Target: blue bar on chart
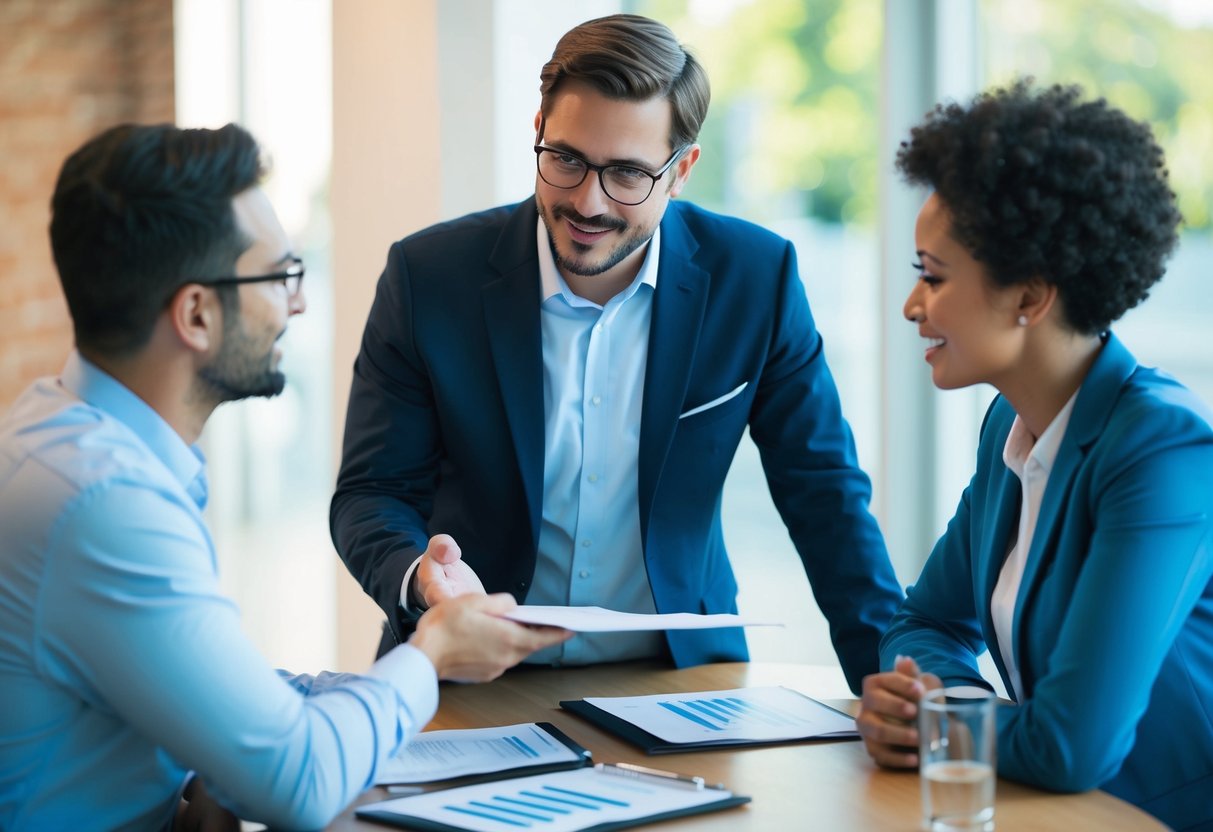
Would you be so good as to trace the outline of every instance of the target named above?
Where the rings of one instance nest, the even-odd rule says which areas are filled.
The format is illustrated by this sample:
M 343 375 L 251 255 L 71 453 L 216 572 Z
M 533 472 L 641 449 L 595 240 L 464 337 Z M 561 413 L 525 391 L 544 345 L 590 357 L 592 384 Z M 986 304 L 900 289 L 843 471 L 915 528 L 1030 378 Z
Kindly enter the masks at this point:
M 525 789 L 513 794 L 496 794 L 485 800 L 471 800 L 466 803 L 444 805 L 445 810 L 498 822 L 504 827 L 529 828 L 538 823 L 549 823 L 561 817 L 567 817 L 586 812 L 599 812 L 608 807 L 628 808 L 631 804 L 621 800 L 583 790 L 573 790 L 545 784 L 535 789 Z
M 536 758 L 540 756 L 538 752 L 525 743 L 519 736 L 509 736 L 504 738 L 506 743 L 520 751 L 525 756 Z
M 716 731 L 751 723 L 766 725 L 793 725 L 796 721 L 779 710 L 737 697 L 679 700 L 657 702 L 659 706 L 697 725 Z

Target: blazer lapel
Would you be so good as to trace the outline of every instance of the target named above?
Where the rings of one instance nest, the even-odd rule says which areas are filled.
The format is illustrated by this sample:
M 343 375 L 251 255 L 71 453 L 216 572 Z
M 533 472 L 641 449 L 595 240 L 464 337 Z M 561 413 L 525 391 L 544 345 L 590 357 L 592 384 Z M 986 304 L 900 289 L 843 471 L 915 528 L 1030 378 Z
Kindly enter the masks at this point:
M 538 217 L 533 200 L 527 200 L 510 216 L 489 262 L 501 275 L 499 279 L 486 283 L 483 289 L 485 323 L 501 395 L 519 467 L 531 521 L 532 544 L 537 545 L 542 503 L 544 448 L 544 428 L 539 276 L 536 246 L 536 225 Z
M 644 386 L 639 447 L 638 493 L 642 538 L 647 538 L 647 528 L 657 484 L 666 459 L 684 400 L 705 311 L 710 280 L 708 273 L 696 266 L 692 259 L 698 247 L 679 214 L 677 203 L 672 203 L 661 225 L 662 241 L 657 286 L 654 294 Z
M 979 552 L 973 562 L 978 573 L 973 576 L 975 597 L 986 643 L 991 646 L 990 653 L 1000 674 L 1009 686 L 1009 676 L 997 648 L 997 636 L 994 628 L 991 610 L 991 599 L 1008 552 L 1012 533 L 1017 526 L 1021 508 L 1022 496 L 1020 481 L 1002 462 L 1002 451 L 1008 430 L 1002 429 L 988 452 L 996 457 L 989 463 L 990 469 L 988 491 L 984 499 L 983 522 L 978 542 Z M 1009 426 L 1015 416 L 1009 404 L 1001 399 L 994 407 L 1007 409 L 1002 422 Z
M 1012 624 L 1014 648 L 1018 657 L 1023 655 L 1023 614 L 1038 590 L 1047 566 L 1056 555 L 1061 528 L 1075 476 L 1089 449 L 1101 433 L 1122 387 L 1137 365 L 1135 357 L 1109 332 L 1106 342 L 1079 390 L 1068 426 L 1053 464 L 1037 518 Z M 1026 694 L 1031 692 L 1031 683 L 1020 662 L 1021 679 Z

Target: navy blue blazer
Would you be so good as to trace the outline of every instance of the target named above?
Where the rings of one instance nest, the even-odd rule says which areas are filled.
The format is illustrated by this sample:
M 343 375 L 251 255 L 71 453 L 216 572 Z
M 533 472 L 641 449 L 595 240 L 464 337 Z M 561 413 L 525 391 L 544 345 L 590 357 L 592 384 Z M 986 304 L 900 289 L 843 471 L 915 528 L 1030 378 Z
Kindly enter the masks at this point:
M 1213 829 L 1213 440 L 1208 411 L 1196 397 L 1170 377 L 1142 366 L 1111 334 L 1081 387 L 1046 487 L 1013 618 L 1013 639 L 1025 700 L 998 712 L 998 770 L 1003 776 L 1052 790 L 1077 791 L 1098 787 L 1142 807 L 1176 829 Z M 1002 452 L 1016 413 L 999 397 L 991 407 L 981 433 L 976 473 L 957 510 L 881 645 L 882 666 L 891 667 L 897 654 L 909 656 L 950 684 L 981 684 L 974 657 L 988 645 L 1008 690 L 1012 690 L 992 623 L 989 603 L 1020 514 L 1021 482 L 1003 463 Z
M 858 462 L 789 242 L 756 226 L 673 201 L 662 220 L 660 272 L 653 305 L 639 444 L 638 495 L 644 559 L 658 612 L 735 613 L 737 585 L 725 551 L 720 512 L 722 485 L 746 425 L 760 450 L 770 490 L 804 565 L 852 688 L 877 667 L 877 644 L 902 596 L 876 522 L 869 512 L 870 484 Z M 397 640 L 411 628 L 398 609 L 401 576 L 432 534 L 451 533 L 488 591 L 508 591 L 523 600 L 533 579 L 541 513 L 544 447 L 540 296 L 534 199 L 424 229 L 392 245 L 367 323 L 350 394 L 341 471 L 330 511 L 334 544 L 356 578 L 385 611 Z M 733 629 L 668 632 L 671 655 L 678 666 L 748 658 L 743 632 Z M 744 391 L 722 405 L 679 419 L 681 415 L 740 386 Z

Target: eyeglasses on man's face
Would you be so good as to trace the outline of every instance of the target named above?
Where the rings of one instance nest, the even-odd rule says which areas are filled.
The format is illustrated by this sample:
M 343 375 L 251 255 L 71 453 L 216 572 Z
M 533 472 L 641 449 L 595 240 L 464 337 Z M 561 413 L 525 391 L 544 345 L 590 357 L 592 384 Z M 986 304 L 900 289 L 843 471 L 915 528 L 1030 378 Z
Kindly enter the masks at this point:
M 228 276 L 195 281 L 201 284 L 211 286 L 234 285 L 252 283 L 277 281 L 282 283 L 289 298 L 294 298 L 299 294 L 305 271 L 304 264 L 300 258 L 292 256 L 289 260 L 289 264 L 283 271 L 251 276 Z
M 651 173 L 637 167 L 619 164 L 596 165 L 569 151 L 536 144 L 534 148 L 539 176 L 547 184 L 560 189 L 579 188 L 591 169 L 597 173 L 601 188 L 608 197 L 623 205 L 632 206 L 641 204 L 648 199 L 657 183 L 685 151 L 688 146 L 681 147 L 656 171 Z M 542 141 L 542 127 L 538 140 Z

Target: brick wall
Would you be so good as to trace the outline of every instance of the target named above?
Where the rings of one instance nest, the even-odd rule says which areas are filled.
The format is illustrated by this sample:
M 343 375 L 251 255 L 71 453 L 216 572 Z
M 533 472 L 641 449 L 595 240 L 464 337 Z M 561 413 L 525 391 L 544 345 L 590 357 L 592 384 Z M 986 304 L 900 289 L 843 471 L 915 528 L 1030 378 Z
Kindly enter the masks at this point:
M 174 118 L 173 77 L 172 0 L 0 0 L 0 412 L 35 377 L 59 371 L 72 342 L 70 321 L 53 266 L 48 240 L 49 200 L 60 165 L 66 156 L 88 137 L 111 125 L 127 121 L 166 122 Z

